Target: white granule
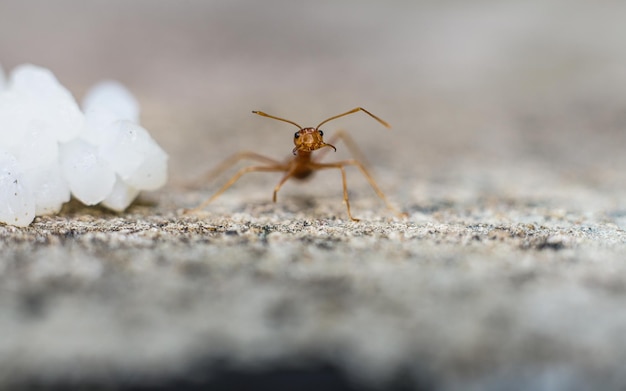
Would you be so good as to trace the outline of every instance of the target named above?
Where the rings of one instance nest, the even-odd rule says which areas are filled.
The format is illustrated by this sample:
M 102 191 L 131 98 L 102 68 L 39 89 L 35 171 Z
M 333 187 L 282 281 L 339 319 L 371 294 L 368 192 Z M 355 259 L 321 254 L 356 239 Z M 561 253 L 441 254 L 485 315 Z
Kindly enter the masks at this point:
M 154 190 L 164 185 L 167 178 L 167 155 L 139 123 L 139 105 L 130 92 L 118 82 L 106 81 L 94 86 L 86 95 L 81 109 L 69 91 L 63 87 L 49 70 L 31 65 L 18 66 L 7 79 L 0 66 L 0 222 L 18 226 L 27 226 L 38 215 L 57 213 L 71 195 L 87 205 L 101 204 L 116 211 L 124 211 L 142 190 Z

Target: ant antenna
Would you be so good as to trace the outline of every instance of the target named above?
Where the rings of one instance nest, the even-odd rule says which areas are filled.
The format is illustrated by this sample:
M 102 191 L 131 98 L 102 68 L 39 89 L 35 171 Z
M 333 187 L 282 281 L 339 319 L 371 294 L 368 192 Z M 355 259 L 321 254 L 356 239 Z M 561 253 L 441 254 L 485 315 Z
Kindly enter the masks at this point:
M 391 127 L 388 123 L 366 110 L 361 107 L 358 107 L 354 109 L 344 113 L 329 118 L 321 122 L 321 123 L 314 129 L 319 130 L 320 126 L 332 120 L 360 111 L 364 112 L 376 120 L 380 123 L 387 128 L 391 128 Z
M 303 129 L 301 126 L 296 123 L 292 121 L 277 117 L 270 115 L 260 111 L 252 111 L 252 113 L 262 116 L 274 119 L 285 122 L 289 123 L 296 126 L 297 127 L 301 130 Z

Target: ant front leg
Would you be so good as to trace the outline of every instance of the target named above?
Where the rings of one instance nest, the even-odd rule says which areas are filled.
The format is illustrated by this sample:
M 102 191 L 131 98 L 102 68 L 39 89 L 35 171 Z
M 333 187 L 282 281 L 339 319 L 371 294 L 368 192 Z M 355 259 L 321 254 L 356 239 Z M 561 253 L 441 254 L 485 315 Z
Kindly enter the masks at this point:
M 287 171 L 287 172 L 275 187 L 273 194 L 273 202 L 276 203 L 277 201 L 277 194 L 278 192 L 286 181 L 294 175 L 298 168 L 298 166 L 294 164 Z

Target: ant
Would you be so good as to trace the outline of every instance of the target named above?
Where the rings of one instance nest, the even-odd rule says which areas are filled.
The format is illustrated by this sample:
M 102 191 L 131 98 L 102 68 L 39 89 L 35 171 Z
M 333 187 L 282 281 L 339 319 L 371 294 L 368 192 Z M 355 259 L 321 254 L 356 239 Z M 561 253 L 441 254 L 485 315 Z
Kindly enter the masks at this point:
M 332 169 L 339 169 L 342 175 L 343 191 L 343 197 L 346 205 L 349 218 L 353 221 L 360 221 L 352 216 L 348 195 L 345 166 L 354 166 L 358 167 L 376 193 L 385 203 L 388 208 L 400 216 L 406 216 L 391 205 L 365 166 L 355 142 L 343 131 L 338 131 L 330 141 L 334 142 L 342 139 L 352 154 L 360 159 L 352 159 L 329 163 L 321 163 L 320 159 L 327 150 L 320 152 L 314 160 L 311 152 L 324 148 L 331 148 L 336 152 L 336 147 L 330 143 L 326 143 L 323 138 L 324 133 L 320 128 L 323 124 L 341 117 L 361 111 L 367 114 L 387 128 L 392 128 L 389 124 L 361 107 L 358 107 L 344 113 L 328 118 L 315 127 L 304 128 L 292 121 L 267 114 L 260 111 L 252 111 L 254 114 L 289 123 L 300 129 L 293 135 L 295 146 L 292 151 L 294 157 L 283 162 L 249 151 L 238 152 L 225 160 L 206 176 L 209 178 L 213 178 L 242 160 L 248 159 L 257 161 L 264 164 L 242 168 L 211 197 L 197 207 L 184 213 L 193 213 L 203 209 L 223 193 L 245 174 L 252 172 L 285 172 L 284 176 L 274 188 L 273 197 L 273 202 L 277 202 L 277 193 L 286 181 L 291 178 L 302 180 L 308 178 L 317 170 Z

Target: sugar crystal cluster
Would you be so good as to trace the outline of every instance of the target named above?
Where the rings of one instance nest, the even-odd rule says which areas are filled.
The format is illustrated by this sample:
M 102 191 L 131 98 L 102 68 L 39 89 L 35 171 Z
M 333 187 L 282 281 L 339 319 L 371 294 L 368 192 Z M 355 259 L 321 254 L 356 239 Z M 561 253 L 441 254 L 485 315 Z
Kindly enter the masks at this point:
M 97 84 L 86 94 L 81 108 L 68 90 L 62 86 L 49 70 L 31 65 L 22 65 L 13 70 L 8 79 L 0 67 L 0 222 L 18 226 L 28 226 L 37 215 L 57 213 L 72 196 L 87 205 L 101 204 L 115 211 L 124 211 L 142 190 L 155 190 L 164 185 L 167 174 L 167 155 L 139 124 L 139 108 L 136 100 L 120 83 L 110 81 Z

